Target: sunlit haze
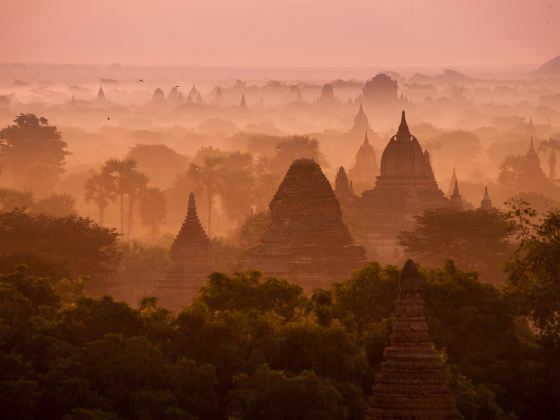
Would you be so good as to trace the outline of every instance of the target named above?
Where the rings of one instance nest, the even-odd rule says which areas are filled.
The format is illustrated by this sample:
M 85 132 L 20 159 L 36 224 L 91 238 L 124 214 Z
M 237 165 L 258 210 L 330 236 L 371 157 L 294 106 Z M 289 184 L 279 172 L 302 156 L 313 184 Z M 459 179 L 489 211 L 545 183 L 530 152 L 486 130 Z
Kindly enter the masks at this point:
M 29 62 L 105 64 L 114 63 L 148 65 L 290 66 L 421 66 L 536 65 L 560 52 L 560 4 L 552 0 L 349 0 L 164 0 L 160 1 L 138 0 L 80 0 L 22 0 L 16 1 L 2 0 L 0 6 L 2 46 L 0 60 L 4 62 Z

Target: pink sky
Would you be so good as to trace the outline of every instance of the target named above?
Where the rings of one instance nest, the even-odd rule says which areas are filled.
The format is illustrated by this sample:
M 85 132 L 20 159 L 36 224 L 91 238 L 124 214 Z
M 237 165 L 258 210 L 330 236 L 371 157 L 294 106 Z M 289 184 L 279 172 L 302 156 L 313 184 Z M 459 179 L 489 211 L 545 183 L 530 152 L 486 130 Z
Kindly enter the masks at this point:
M 167 65 L 288 66 L 444 66 L 529 64 L 536 66 L 560 53 L 560 1 L 549 0 L 272 0 L 0 0 L 0 62 L 107 63 Z

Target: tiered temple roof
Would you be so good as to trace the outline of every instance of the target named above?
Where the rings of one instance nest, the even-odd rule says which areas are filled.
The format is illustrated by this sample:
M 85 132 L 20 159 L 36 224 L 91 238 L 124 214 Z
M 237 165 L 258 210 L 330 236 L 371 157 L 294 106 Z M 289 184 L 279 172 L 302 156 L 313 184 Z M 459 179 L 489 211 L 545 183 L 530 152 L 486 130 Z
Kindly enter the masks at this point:
M 480 208 L 482 210 L 490 211 L 495 209 L 494 208 L 488 192 L 488 189 L 485 185 L 484 194 L 484 195 L 481 201 Z
M 379 169 L 376 156 L 374 149 L 369 142 L 367 131 L 366 131 L 363 143 L 360 147 L 357 153 L 354 166 L 348 172 L 350 178 L 353 182 L 362 184 L 370 188 L 375 184 L 375 180 L 379 173 Z
M 177 309 L 189 303 L 199 290 L 205 283 L 208 276 L 213 271 L 214 265 L 211 243 L 198 218 L 194 194 L 190 193 L 189 197 L 187 215 L 181 227 L 171 248 L 171 261 L 164 280 L 156 285 L 156 293 L 160 298 L 163 306 L 173 309 Z
M 437 185 L 432 168 L 428 151 L 423 151 L 416 137 L 410 133 L 404 111 L 402 111 L 401 121 L 396 135 L 391 138 L 384 151 L 381 160 L 380 175 L 373 190 L 365 191 L 363 195 L 363 206 L 368 207 L 375 207 L 387 210 L 394 209 L 407 212 L 418 212 L 429 208 L 444 207 L 449 206 L 449 202 Z M 410 196 L 417 197 L 418 206 L 410 207 Z
M 367 131 L 371 131 L 368 118 L 363 109 L 363 105 L 362 107 L 361 103 L 359 109 L 353 120 L 353 125 L 350 132 L 354 134 L 360 135 L 365 132 L 367 136 Z
M 408 259 L 401 273 L 399 292 L 393 316 L 393 324 L 390 345 L 385 349 L 380 372 L 376 375 L 372 395 L 369 399 L 365 418 L 369 420 L 394 419 L 423 419 L 430 420 L 457 419 L 461 418 L 446 379 L 442 357 L 435 349 L 429 333 L 424 311 L 423 288 L 423 281 L 413 261 Z
M 363 248 L 355 245 L 343 220 L 340 205 L 334 194 L 331 186 L 318 165 L 313 159 L 300 159 L 293 162 L 270 204 L 271 222 L 261 241 L 250 253 L 249 264 L 250 268 L 262 270 L 267 275 L 288 279 L 300 284 L 307 290 L 328 286 L 347 277 L 365 261 L 365 253 Z

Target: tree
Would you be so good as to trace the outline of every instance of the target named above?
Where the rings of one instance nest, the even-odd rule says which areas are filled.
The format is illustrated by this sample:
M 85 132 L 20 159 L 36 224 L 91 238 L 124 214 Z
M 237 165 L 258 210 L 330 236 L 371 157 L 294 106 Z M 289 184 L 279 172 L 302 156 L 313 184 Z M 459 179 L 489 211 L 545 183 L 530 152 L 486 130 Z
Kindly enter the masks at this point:
M 6 213 L 0 213 L 0 272 L 5 272 L 20 264 L 29 265 L 29 273 L 54 278 L 68 277 L 74 279 L 84 276 L 91 277 L 87 289 L 93 293 L 106 292 L 111 274 L 116 270 L 119 259 L 116 240 L 117 236 L 116 232 L 99 226 L 89 219 L 73 216 L 58 218 L 44 214 L 32 215 L 19 210 L 14 210 Z
M 548 140 L 542 141 L 539 149 L 542 151 L 548 151 L 550 152 L 548 164 L 549 164 L 549 176 L 551 180 L 556 180 L 556 173 L 557 159 L 556 155 L 560 150 L 560 141 L 551 138 Z
M 161 224 L 166 220 L 167 210 L 165 194 L 160 189 L 152 187 L 147 187 L 141 192 L 140 199 L 139 212 L 143 225 L 149 229 L 152 239 L 156 239 Z
M 453 131 L 436 136 L 427 143 L 430 150 L 437 151 L 439 156 L 446 159 L 473 159 L 477 157 L 482 150 L 481 142 L 478 136 L 468 131 L 459 131 Z
M 60 194 L 54 193 L 40 200 L 35 204 L 34 211 L 36 213 L 41 213 L 48 214 L 55 217 L 62 217 L 74 215 L 78 215 L 75 206 L 75 201 L 74 197 L 68 194 Z
M 152 183 L 161 188 L 165 188 L 170 186 L 176 176 L 188 168 L 188 158 L 163 144 L 138 144 L 131 148 L 127 155 L 127 159 L 136 161 L 140 170 L 147 175 Z
M 43 193 L 53 187 L 59 176 L 64 170 L 65 158 L 70 153 L 66 151 L 67 145 L 62 139 L 56 127 L 48 124 L 48 120 L 43 117 L 38 118 L 33 114 L 21 114 L 14 119 L 15 123 L 0 130 L 0 158 L 3 169 L 7 171 L 13 179 L 13 183 L 27 190 L 39 191 Z
M 212 218 L 212 208 L 214 196 L 219 190 L 223 179 L 221 176 L 221 171 L 223 167 L 223 158 L 219 157 L 205 157 L 204 164 L 200 166 L 192 163 L 190 167 L 189 173 L 201 189 L 202 187 L 206 192 L 208 203 L 208 236 L 211 236 Z
M 112 178 L 112 192 L 119 198 L 120 208 L 120 221 L 121 234 L 124 234 L 124 219 L 125 211 L 124 202 L 125 196 L 127 199 L 127 236 L 130 237 L 133 224 L 134 207 L 140 195 L 147 186 L 148 180 L 146 176 L 138 171 L 136 162 L 128 159 L 124 160 L 111 159 L 106 162 L 102 170 L 102 173 Z
M 511 241 L 512 230 L 511 226 L 500 212 L 490 212 L 482 210 L 475 210 L 459 211 L 451 209 L 427 210 L 424 214 L 417 217 L 417 225 L 412 231 L 401 233 L 399 241 L 406 251 L 421 263 L 433 267 L 438 266 L 446 259 L 457 261 L 463 269 L 480 273 L 481 277 L 487 281 L 497 284 L 502 281 L 504 264 L 514 250 L 514 246 Z
M 548 211 L 541 222 L 534 222 L 536 214 L 525 202 L 512 203 L 512 209 L 509 214 L 511 221 L 517 226 L 520 233 L 521 243 L 507 269 L 508 274 L 507 281 L 508 287 L 522 313 L 530 317 L 540 334 L 551 339 L 559 349 L 560 347 L 560 220 L 560 211 Z
M 254 186 L 255 182 L 253 172 L 253 159 L 251 154 L 235 152 L 228 155 L 223 161 L 223 166 L 220 175 L 221 181 L 219 185 L 219 191 L 223 206 L 228 216 L 234 220 L 240 221 L 251 213 L 251 208 L 253 201 Z
M 116 197 L 115 189 L 113 183 L 114 179 L 108 172 L 103 172 L 93 175 L 87 179 L 84 186 L 85 190 L 85 199 L 87 203 L 92 201 L 97 205 L 99 213 L 99 222 L 102 227 L 104 225 L 105 213 L 106 209 L 110 202 L 114 202 Z

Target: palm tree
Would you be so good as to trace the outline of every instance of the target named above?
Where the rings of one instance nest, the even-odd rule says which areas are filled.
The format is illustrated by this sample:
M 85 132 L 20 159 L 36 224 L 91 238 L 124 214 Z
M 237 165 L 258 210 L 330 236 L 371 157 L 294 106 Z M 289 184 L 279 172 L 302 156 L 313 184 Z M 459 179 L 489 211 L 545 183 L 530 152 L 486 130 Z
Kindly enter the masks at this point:
M 211 221 L 213 198 L 222 183 L 222 163 L 223 159 L 220 157 L 205 157 L 203 166 L 199 166 L 193 163 L 190 167 L 189 172 L 190 175 L 200 187 L 204 188 L 206 191 L 208 202 L 208 236 L 211 236 Z
M 139 209 L 140 216 L 142 220 L 143 225 L 149 228 L 152 239 L 156 239 L 160 225 L 165 221 L 167 214 L 166 199 L 164 193 L 160 189 L 147 187 L 140 196 Z
M 542 141 L 539 149 L 542 151 L 550 151 L 549 159 L 548 164 L 549 162 L 549 175 L 552 181 L 556 178 L 556 169 L 557 161 L 556 152 L 560 151 L 560 141 L 551 138 L 548 140 Z
M 127 197 L 128 204 L 127 235 L 129 238 L 131 233 L 133 224 L 133 214 L 134 206 L 139 196 L 146 187 L 148 180 L 146 176 L 138 171 L 136 161 L 129 159 L 122 160 L 112 159 L 106 162 L 103 168 L 103 173 L 112 178 L 113 193 L 119 198 L 120 206 L 120 226 L 121 234 L 124 234 L 125 197 Z
M 101 173 L 93 175 L 85 181 L 85 198 L 86 202 L 94 201 L 97 204 L 99 212 L 99 223 L 102 227 L 104 223 L 105 210 L 110 202 L 114 202 L 116 197 L 114 193 L 114 189 L 112 184 L 113 180 L 107 173 Z

